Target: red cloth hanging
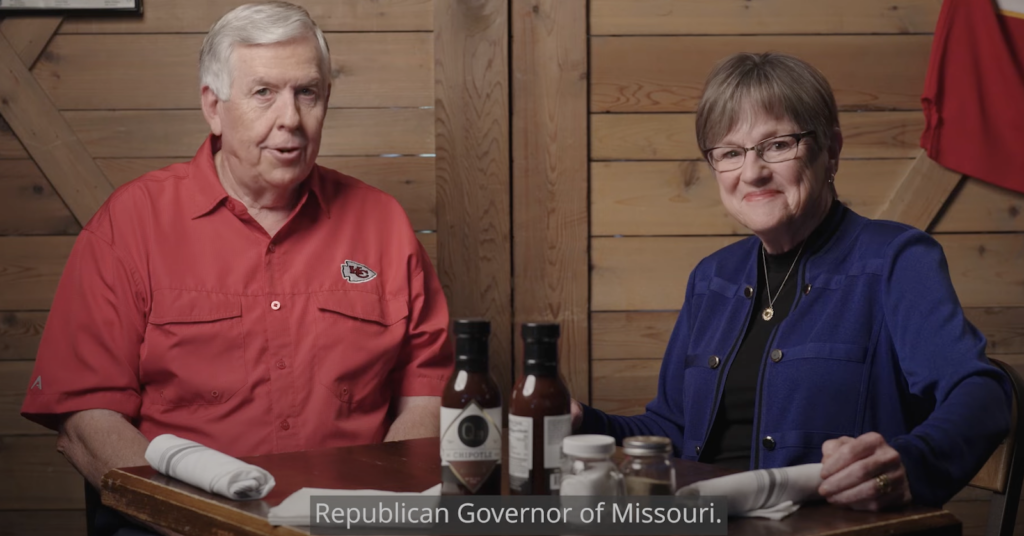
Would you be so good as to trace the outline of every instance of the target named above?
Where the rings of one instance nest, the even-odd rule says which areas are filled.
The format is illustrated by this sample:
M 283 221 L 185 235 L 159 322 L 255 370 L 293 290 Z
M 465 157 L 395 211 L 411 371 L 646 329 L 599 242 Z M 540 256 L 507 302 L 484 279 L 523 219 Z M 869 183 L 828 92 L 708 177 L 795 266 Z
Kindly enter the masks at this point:
M 1024 0 L 944 0 L 932 46 L 929 69 L 922 98 L 926 124 L 920 144 L 932 159 L 950 169 L 1019 192 L 1024 192 Z

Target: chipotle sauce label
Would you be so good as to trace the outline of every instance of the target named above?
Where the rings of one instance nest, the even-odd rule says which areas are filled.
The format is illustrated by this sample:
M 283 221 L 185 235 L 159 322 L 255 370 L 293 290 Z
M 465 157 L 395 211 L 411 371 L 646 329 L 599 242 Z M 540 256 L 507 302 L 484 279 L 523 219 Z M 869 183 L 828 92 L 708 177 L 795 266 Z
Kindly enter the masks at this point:
M 501 460 L 501 408 L 482 408 L 474 400 L 462 409 L 441 407 L 441 458 L 442 466 L 447 466 L 461 483 L 473 493 L 477 492 L 499 465 Z

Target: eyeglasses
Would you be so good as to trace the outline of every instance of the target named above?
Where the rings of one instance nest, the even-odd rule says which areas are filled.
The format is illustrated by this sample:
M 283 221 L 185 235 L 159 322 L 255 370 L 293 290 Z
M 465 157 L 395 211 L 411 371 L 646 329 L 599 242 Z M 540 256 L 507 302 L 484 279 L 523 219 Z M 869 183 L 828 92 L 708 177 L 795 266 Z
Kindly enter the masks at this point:
M 742 167 L 747 152 L 754 151 L 765 163 L 779 163 L 795 159 L 799 153 L 797 149 L 802 139 L 813 137 L 815 133 L 813 130 L 798 133 L 778 136 L 764 140 L 752 147 L 722 146 L 705 150 L 704 155 L 715 171 L 722 172 L 733 171 Z

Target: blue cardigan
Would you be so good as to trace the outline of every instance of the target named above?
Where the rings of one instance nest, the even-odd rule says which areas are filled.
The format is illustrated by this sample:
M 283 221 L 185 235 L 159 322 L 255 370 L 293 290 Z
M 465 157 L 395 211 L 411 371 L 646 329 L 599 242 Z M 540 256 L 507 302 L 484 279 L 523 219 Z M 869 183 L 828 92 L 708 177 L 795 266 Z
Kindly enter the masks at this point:
M 772 333 L 760 367 L 750 468 L 770 468 L 822 461 L 821 444 L 828 439 L 877 431 L 898 451 L 906 470 L 914 503 L 941 506 L 970 481 L 1009 430 L 1011 394 L 1008 379 L 985 357 L 986 338 L 965 318 L 951 282 L 941 246 L 926 233 L 898 223 L 866 219 L 843 207 L 832 211 L 808 243 L 796 274 L 799 291 L 788 316 Z M 689 276 L 685 300 L 663 359 L 656 397 L 641 416 L 614 416 L 585 406 L 580 433 L 604 433 L 621 439 L 635 435 L 661 435 L 672 439 L 676 456 L 697 461 L 719 406 L 722 388 L 750 316 L 757 283 L 759 240 L 751 236 L 704 258 Z

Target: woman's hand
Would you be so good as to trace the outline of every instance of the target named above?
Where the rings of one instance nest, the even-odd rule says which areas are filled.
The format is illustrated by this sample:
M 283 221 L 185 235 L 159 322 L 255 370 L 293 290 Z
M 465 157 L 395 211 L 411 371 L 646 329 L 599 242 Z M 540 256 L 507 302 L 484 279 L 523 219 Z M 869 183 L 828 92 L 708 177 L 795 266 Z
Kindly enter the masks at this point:
M 874 511 L 910 503 L 911 495 L 905 470 L 898 452 L 889 445 L 879 433 L 870 432 L 855 438 L 845 436 L 827 441 L 822 446 L 823 459 L 821 476 L 823 481 L 818 490 L 820 495 L 833 504 L 848 506 L 853 509 Z
M 582 422 L 583 412 L 581 404 L 573 398 L 571 401 L 571 427 L 573 432 L 578 430 Z

